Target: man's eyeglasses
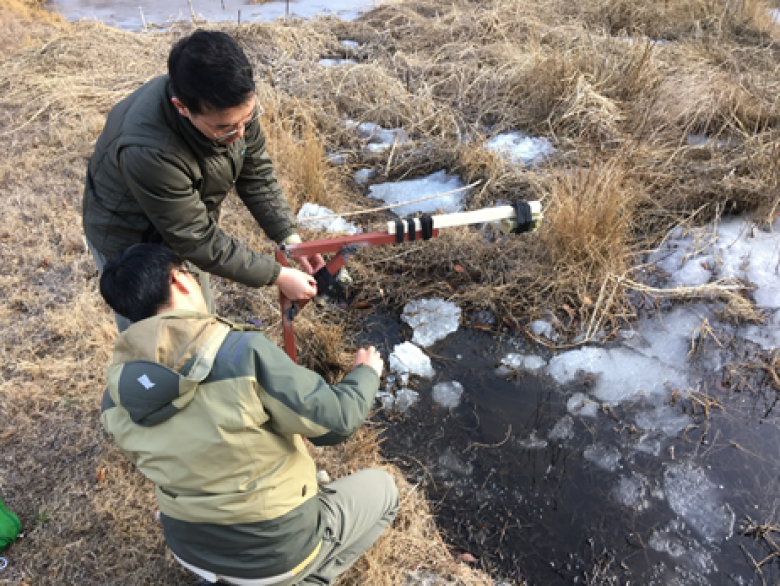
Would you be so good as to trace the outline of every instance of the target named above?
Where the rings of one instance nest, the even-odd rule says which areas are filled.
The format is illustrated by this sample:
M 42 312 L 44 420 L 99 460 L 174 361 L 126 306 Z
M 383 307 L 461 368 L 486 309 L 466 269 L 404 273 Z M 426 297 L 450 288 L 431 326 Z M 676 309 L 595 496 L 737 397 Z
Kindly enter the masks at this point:
M 254 113 L 249 119 L 244 122 L 236 124 L 234 129 L 228 132 L 219 135 L 211 131 L 211 133 L 215 142 L 222 142 L 232 138 L 242 131 L 248 126 L 259 119 L 259 118 L 263 113 L 263 107 L 256 103 Z M 206 122 L 201 121 L 204 125 L 209 126 Z

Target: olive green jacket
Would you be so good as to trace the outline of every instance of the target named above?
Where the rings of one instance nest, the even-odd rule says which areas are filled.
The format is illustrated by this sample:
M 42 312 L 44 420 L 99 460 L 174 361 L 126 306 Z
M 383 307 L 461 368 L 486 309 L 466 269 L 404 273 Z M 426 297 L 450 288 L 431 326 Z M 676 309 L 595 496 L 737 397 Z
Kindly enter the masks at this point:
M 265 137 L 259 121 L 246 126 L 244 137 L 229 145 L 219 145 L 199 132 L 186 117 L 181 116 L 171 102 L 172 95 L 167 74 L 149 82 L 112 108 L 88 165 L 83 205 L 84 230 L 90 243 L 108 259 L 133 244 L 141 242 L 163 242 L 181 256 L 203 270 L 251 286 L 273 284 L 281 268 L 271 257 L 257 253 L 223 231 L 218 224 L 220 205 L 233 187 L 268 237 L 279 243 L 296 232 L 295 218 L 275 177 L 265 146 Z
M 328 445 L 345 440 L 360 427 L 368 413 L 379 386 L 379 377 L 370 366 L 357 366 L 336 385 L 328 385 L 319 375 L 292 362 L 287 355 L 256 329 L 241 328 L 214 316 L 179 310 L 137 322 L 119 336 L 107 375 L 108 387 L 103 398 L 101 422 L 128 459 L 154 483 L 166 541 L 173 552 L 186 562 L 218 574 L 244 578 L 262 578 L 297 573 L 318 554 L 323 531 L 315 467 L 301 436 L 306 436 L 316 445 Z

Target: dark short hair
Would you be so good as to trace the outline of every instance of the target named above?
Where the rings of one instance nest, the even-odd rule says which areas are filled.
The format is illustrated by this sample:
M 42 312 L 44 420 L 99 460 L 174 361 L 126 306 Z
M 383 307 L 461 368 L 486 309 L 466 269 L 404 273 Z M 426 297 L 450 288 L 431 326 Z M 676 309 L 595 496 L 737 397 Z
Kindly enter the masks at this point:
M 250 98 L 255 89 L 252 67 L 243 50 L 231 36 L 223 32 L 199 30 L 177 41 L 170 53 L 168 60 L 168 71 L 174 95 L 194 114 L 201 114 L 205 110 L 224 110 L 245 104 Z
M 177 254 L 159 244 L 136 244 L 115 256 L 105 265 L 99 286 L 102 297 L 115 312 L 134 322 L 151 317 L 170 304 L 171 299 L 170 282 L 171 270 L 182 267 L 183 262 Z

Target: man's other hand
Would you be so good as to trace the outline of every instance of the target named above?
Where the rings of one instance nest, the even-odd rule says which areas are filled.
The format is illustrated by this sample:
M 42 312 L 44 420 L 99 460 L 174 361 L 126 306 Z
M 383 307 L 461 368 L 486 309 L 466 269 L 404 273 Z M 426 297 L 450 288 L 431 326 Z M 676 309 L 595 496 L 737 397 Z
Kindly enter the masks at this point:
M 353 367 L 354 368 L 360 365 L 367 365 L 374 369 L 381 378 L 384 368 L 384 361 L 379 353 L 373 345 L 369 347 L 358 350 L 355 356 Z
M 320 254 L 315 254 L 313 255 L 303 256 L 297 259 L 301 265 L 308 274 L 313 275 L 323 267 L 325 266 L 325 262 Z
M 279 289 L 281 293 L 291 300 L 309 300 L 317 294 L 317 288 L 315 279 L 310 275 L 296 269 L 287 267 L 282 267 L 275 284 Z

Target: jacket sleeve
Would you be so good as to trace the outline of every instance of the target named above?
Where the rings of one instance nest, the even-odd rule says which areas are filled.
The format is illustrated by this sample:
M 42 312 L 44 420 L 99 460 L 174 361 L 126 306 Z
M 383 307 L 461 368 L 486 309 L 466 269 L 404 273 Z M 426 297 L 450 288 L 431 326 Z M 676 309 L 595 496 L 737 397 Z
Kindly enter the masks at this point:
M 124 148 L 119 155 L 120 166 L 126 182 L 143 211 L 168 245 L 183 258 L 190 261 L 204 271 L 254 287 L 262 286 L 274 283 L 281 268 L 275 260 L 268 256 L 260 254 L 225 233 L 210 216 L 182 161 L 175 156 L 153 148 L 133 146 Z
M 273 165 L 266 149 L 266 139 L 260 123 L 256 121 L 247 128 L 245 133 L 246 149 L 242 168 L 235 185 L 237 193 L 267 236 L 278 243 L 297 231 L 295 218 L 283 191 L 275 178 Z
M 258 385 L 257 393 L 270 417 L 270 422 L 275 431 L 284 434 L 300 434 L 306 436 L 316 445 L 331 445 L 344 441 L 360 428 L 368 414 L 379 387 L 380 378 L 371 366 L 361 365 L 349 372 L 338 384 L 330 385 L 318 374 L 296 364 L 281 350 L 263 336 L 257 336 L 263 339 L 262 345 L 254 348 L 255 374 Z

